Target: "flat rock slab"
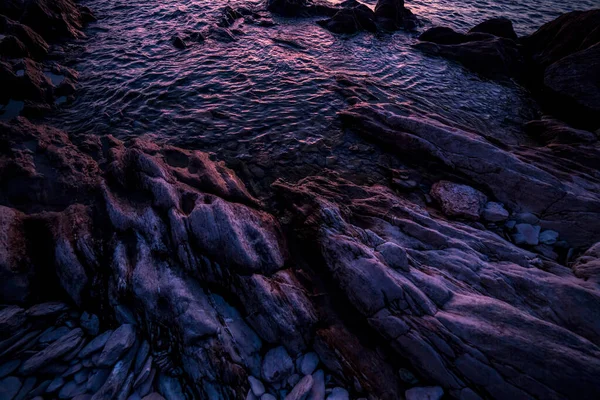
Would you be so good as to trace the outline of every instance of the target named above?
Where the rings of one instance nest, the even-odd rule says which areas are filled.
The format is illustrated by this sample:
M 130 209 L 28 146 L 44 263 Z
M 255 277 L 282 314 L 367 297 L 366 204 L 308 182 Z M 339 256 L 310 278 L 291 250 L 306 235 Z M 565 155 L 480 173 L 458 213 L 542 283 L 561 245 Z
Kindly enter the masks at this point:
M 43 350 L 34 355 L 23 364 L 20 370 L 23 375 L 29 375 L 36 371 L 42 367 L 50 364 L 55 360 L 75 349 L 79 346 L 84 332 L 79 328 L 76 328 L 53 343 Z
M 102 352 L 97 362 L 97 366 L 111 366 L 115 364 L 124 352 L 128 350 L 134 343 L 136 338 L 136 334 L 135 327 L 130 324 L 123 324 L 113 332 L 106 343 Z

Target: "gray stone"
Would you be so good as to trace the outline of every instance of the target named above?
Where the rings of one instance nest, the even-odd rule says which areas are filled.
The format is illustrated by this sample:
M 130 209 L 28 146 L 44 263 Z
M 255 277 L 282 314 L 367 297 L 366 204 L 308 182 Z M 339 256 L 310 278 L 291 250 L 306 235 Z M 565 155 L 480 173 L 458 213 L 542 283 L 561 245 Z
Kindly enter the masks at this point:
M 49 393 L 55 392 L 63 386 L 65 382 L 64 378 L 60 377 L 58 377 L 53 380 L 50 383 L 46 389 L 46 392 Z
M 293 372 L 294 368 L 293 362 L 284 347 L 281 346 L 276 348 L 269 350 L 264 357 L 262 367 L 262 375 L 265 380 L 270 383 L 277 382 L 287 379 Z
M 23 363 L 19 371 L 25 375 L 29 375 L 43 366 L 50 364 L 51 362 L 68 353 L 78 347 L 82 339 L 83 332 L 80 328 L 76 328 L 33 356 Z
M 534 226 L 530 224 L 520 223 L 515 225 L 515 232 L 512 236 L 515 244 L 520 245 L 530 245 L 534 246 L 539 244 L 539 235 L 541 230 L 540 226 Z
M 433 387 L 417 387 L 407 390 L 405 393 L 406 400 L 438 400 L 442 398 L 444 392 L 442 388 L 438 386 Z
M 148 341 L 144 340 L 141 344 L 137 354 L 136 353 L 136 358 L 134 364 L 134 373 L 139 374 L 141 369 L 143 368 L 146 363 L 150 350 L 150 345 Z
M 102 400 L 107 398 L 116 399 L 128 377 L 131 366 L 133 363 L 135 355 L 137 351 L 136 345 L 127 352 L 123 358 L 117 361 L 101 388 L 93 395 L 92 400 Z
M 325 378 L 323 370 L 318 370 L 312 375 L 313 379 L 313 384 L 311 389 L 307 397 L 307 400 L 325 400 Z
M 113 332 L 106 343 L 102 352 L 97 362 L 97 366 L 113 366 L 125 352 L 134 344 L 136 337 L 135 327 L 130 324 L 123 324 Z
M 22 308 L 15 305 L 11 305 L 0 309 L 0 332 L 3 334 L 8 334 L 12 333 L 18 329 L 26 320 L 26 316 L 24 311 Z
M 85 382 L 87 382 L 87 379 L 89 375 L 89 372 L 86 370 L 81 370 L 75 374 L 73 378 L 75 382 L 79 384 Z
M 335 387 L 327 397 L 327 400 L 349 400 L 349 394 L 347 390 L 343 388 L 339 387 Z
M 65 335 L 71 331 L 71 329 L 65 326 L 61 326 L 50 331 L 45 332 L 40 336 L 39 341 L 41 343 L 47 343 L 55 341 L 61 337 Z
M 490 222 L 498 222 L 505 221 L 509 217 L 509 213 L 504 207 L 501 203 L 493 202 L 488 202 L 485 206 L 483 210 L 482 215 L 483 219 Z
M 287 386 L 288 388 L 292 388 L 299 382 L 301 378 L 299 374 L 292 374 L 287 380 Z
M 152 392 L 154 393 L 151 393 L 142 398 L 142 400 L 165 400 L 163 396 L 156 392 Z
M 391 242 L 387 242 L 375 248 L 381 255 L 386 264 L 392 268 L 407 271 L 409 270 L 408 259 L 406 252 L 403 248 Z M 314 370 L 310 372 L 311 374 Z M 318 357 L 317 362 L 318 364 Z
M 260 398 L 260 400 L 277 400 L 277 397 L 269 393 L 264 393 Z
M 21 362 L 20 360 L 16 359 L 14 360 L 8 361 L 1 365 L 0 366 L 0 378 L 4 378 L 5 376 L 9 375 L 18 368 Z
M 531 213 L 526 212 L 515 214 L 513 219 L 518 223 L 521 223 L 535 225 L 539 223 L 539 218 L 535 215 Z
M 177 379 L 161 373 L 158 379 L 158 385 L 159 391 L 166 400 L 177 400 L 185 398 L 181 385 Z
M 38 380 L 34 377 L 28 377 L 23 381 L 22 386 L 19 392 L 14 398 L 13 400 L 22 400 L 29 396 L 28 396 L 34 387 L 37 381 Z
M 112 330 L 108 330 L 93 339 L 79 352 L 78 356 L 81 358 L 85 358 L 103 348 L 111 336 L 113 332 Z
M 80 325 L 84 331 L 88 334 L 93 336 L 97 336 L 99 332 L 100 326 L 99 318 L 94 314 L 90 314 L 86 312 L 83 312 L 80 318 Z
M 313 379 L 311 375 L 306 375 L 297 383 L 289 394 L 285 398 L 285 400 L 303 400 L 307 396 L 311 389 L 313 384 Z
M 313 373 L 316 369 L 319 363 L 319 358 L 317 354 L 313 352 L 309 352 L 303 356 L 300 363 L 299 372 L 304 375 L 309 375 Z M 396 248 L 393 252 L 397 252 Z M 405 251 L 403 256 L 406 256 Z M 400 248 L 402 251 L 404 250 Z M 386 245 L 381 245 L 384 246 Z
M 487 202 L 487 198 L 484 194 L 469 186 L 446 181 L 440 181 L 432 186 L 430 194 L 441 206 L 443 213 L 448 216 L 462 218 L 472 220 L 479 220 L 482 209 Z
M 87 390 L 94 393 L 98 391 L 106 381 L 111 371 L 110 369 L 98 369 L 90 375 L 86 385 Z
M 86 389 L 86 384 L 79 384 L 74 381 L 69 381 L 62 387 L 58 394 L 59 398 L 64 399 L 70 399 L 85 393 Z
M 62 312 L 68 310 L 68 306 L 64 303 L 60 302 L 49 302 L 45 303 L 38 304 L 33 306 L 27 310 L 27 315 L 34 318 L 39 317 L 43 317 L 52 316 Z
M 539 236 L 539 242 L 543 244 L 552 245 L 556 243 L 559 236 L 559 233 L 555 231 L 551 230 L 544 230 Z
M 22 384 L 19 378 L 12 376 L 10 376 L 0 380 L 0 399 L 5 400 L 12 400 L 17 394 L 21 388 Z
M 248 378 L 250 385 L 251 389 L 255 396 L 259 397 L 265 393 L 265 388 L 262 382 L 258 379 L 252 376 L 249 376 Z

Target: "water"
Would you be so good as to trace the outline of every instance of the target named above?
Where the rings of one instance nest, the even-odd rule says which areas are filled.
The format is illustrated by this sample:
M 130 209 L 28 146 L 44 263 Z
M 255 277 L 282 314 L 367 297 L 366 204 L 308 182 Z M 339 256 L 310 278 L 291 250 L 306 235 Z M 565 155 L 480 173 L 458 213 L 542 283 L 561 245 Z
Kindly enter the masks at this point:
M 537 114 L 536 106 L 526 91 L 513 82 L 500 83 L 484 79 L 454 63 L 425 55 L 410 46 L 417 40 L 414 33 L 379 34 L 363 33 L 348 37 L 332 34 L 316 24 L 314 19 L 289 19 L 273 17 L 277 25 L 269 28 L 243 24 L 237 42 L 227 43 L 211 40 L 184 50 L 175 49 L 170 42 L 171 35 L 201 30 L 215 23 L 225 5 L 261 8 L 261 4 L 247 1 L 187 0 L 166 2 L 153 0 L 83 0 L 83 4 L 92 8 L 101 19 L 88 29 L 83 53 L 78 54 L 74 68 L 80 72 L 80 88 L 75 101 L 50 118 L 50 122 L 74 133 L 111 134 L 118 137 L 149 136 L 155 141 L 211 151 L 231 164 L 240 161 L 269 167 L 275 163 L 310 168 L 316 163 L 323 166 L 330 155 L 343 157 L 338 165 L 360 168 L 366 161 L 356 162 L 349 153 L 340 150 L 348 141 L 341 133 L 336 113 L 348 106 L 344 92 L 348 82 L 358 85 L 364 100 L 410 104 L 428 114 L 436 114 L 487 135 L 493 135 L 508 143 L 524 141 L 520 126 Z M 488 0 L 434 1 L 419 0 L 405 3 L 428 25 L 445 25 L 463 31 L 488 18 L 501 15 L 510 18 L 519 34 L 526 34 L 563 12 L 599 6 L 596 0 L 569 2 L 554 0 Z M 367 5 L 374 6 L 375 0 L 368 0 Z M 317 159 L 306 154 L 318 153 Z

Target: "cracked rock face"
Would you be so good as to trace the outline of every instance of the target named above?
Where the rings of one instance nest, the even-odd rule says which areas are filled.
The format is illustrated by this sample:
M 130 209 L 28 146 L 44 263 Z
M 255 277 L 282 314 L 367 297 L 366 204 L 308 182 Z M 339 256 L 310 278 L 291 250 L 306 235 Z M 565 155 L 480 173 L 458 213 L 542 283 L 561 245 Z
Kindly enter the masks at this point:
M 527 251 L 508 244 L 494 234 L 472 228 L 462 223 L 439 220 L 420 207 L 398 197 L 386 187 L 356 187 L 340 178 L 309 178 L 294 186 L 278 183 L 278 188 L 295 210 L 307 210 L 298 217 L 298 229 L 311 231 L 318 242 L 329 273 L 363 321 L 374 329 L 383 340 L 390 342 L 398 357 L 408 357 L 422 375 L 439 384 L 457 399 L 474 392 L 489 398 L 532 398 L 598 397 L 597 375 L 600 371 L 599 325 L 595 316 L 599 311 L 600 292 L 594 283 L 580 279 L 569 269 L 542 259 Z M 379 255 L 376 246 L 380 240 L 404 248 L 410 261 L 407 269 L 395 268 Z

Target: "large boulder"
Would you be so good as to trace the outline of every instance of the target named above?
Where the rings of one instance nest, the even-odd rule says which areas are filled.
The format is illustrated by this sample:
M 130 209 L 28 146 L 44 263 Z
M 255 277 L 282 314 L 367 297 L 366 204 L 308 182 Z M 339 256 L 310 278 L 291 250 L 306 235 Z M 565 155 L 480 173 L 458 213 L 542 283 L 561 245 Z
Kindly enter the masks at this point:
M 508 19 L 504 17 L 499 17 L 487 20 L 477 25 L 468 31 L 471 33 L 485 33 L 504 38 L 508 39 L 517 40 L 517 35 L 514 30 L 512 22 Z
M 539 28 L 536 32 L 531 35 L 521 39 L 525 51 L 536 65 L 543 69 L 549 66 L 559 60 L 569 55 L 586 49 L 600 42 L 600 9 L 586 11 L 577 11 L 565 14 Z
M 377 32 L 377 26 L 375 22 L 375 14 L 371 9 L 363 4 L 359 3 L 351 7 L 345 7 L 339 11 L 329 19 L 318 21 L 317 23 L 332 32 L 343 34 L 350 34 L 362 31 Z
M 267 0 L 267 9 L 272 12 L 283 16 L 290 17 L 332 16 L 339 11 L 340 7 L 333 5 L 327 1 L 317 0 Z
M 597 128 L 600 124 L 599 118 L 600 112 L 600 42 L 592 46 L 567 56 L 552 64 L 545 70 L 543 79 L 545 88 L 550 91 L 558 98 L 555 100 L 557 108 L 563 108 L 563 113 L 571 111 L 575 116 L 589 120 L 585 125 Z
M 417 25 L 417 20 L 413 13 L 404 7 L 404 0 L 378 0 L 374 10 L 375 16 L 379 24 L 381 24 L 384 29 L 391 30 L 405 29 L 410 30 L 414 29 Z
M 469 69 L 487 76 L 498 77 L 520 77 L 524 70 L 524 62 L 517 45 L 513 40 L 495 37 L 490 35 L 477 33 L 462 36 L 451 34 L 448 30 L 424 33 L 422 40 L 430 39 L 452 44 L 439 44 L 427 41 L 422 41 L 416 44 L 415 47 L 430 54 L 442 56 L 459 62 Z M 479 35 L 474 38 L 470 35 Z

